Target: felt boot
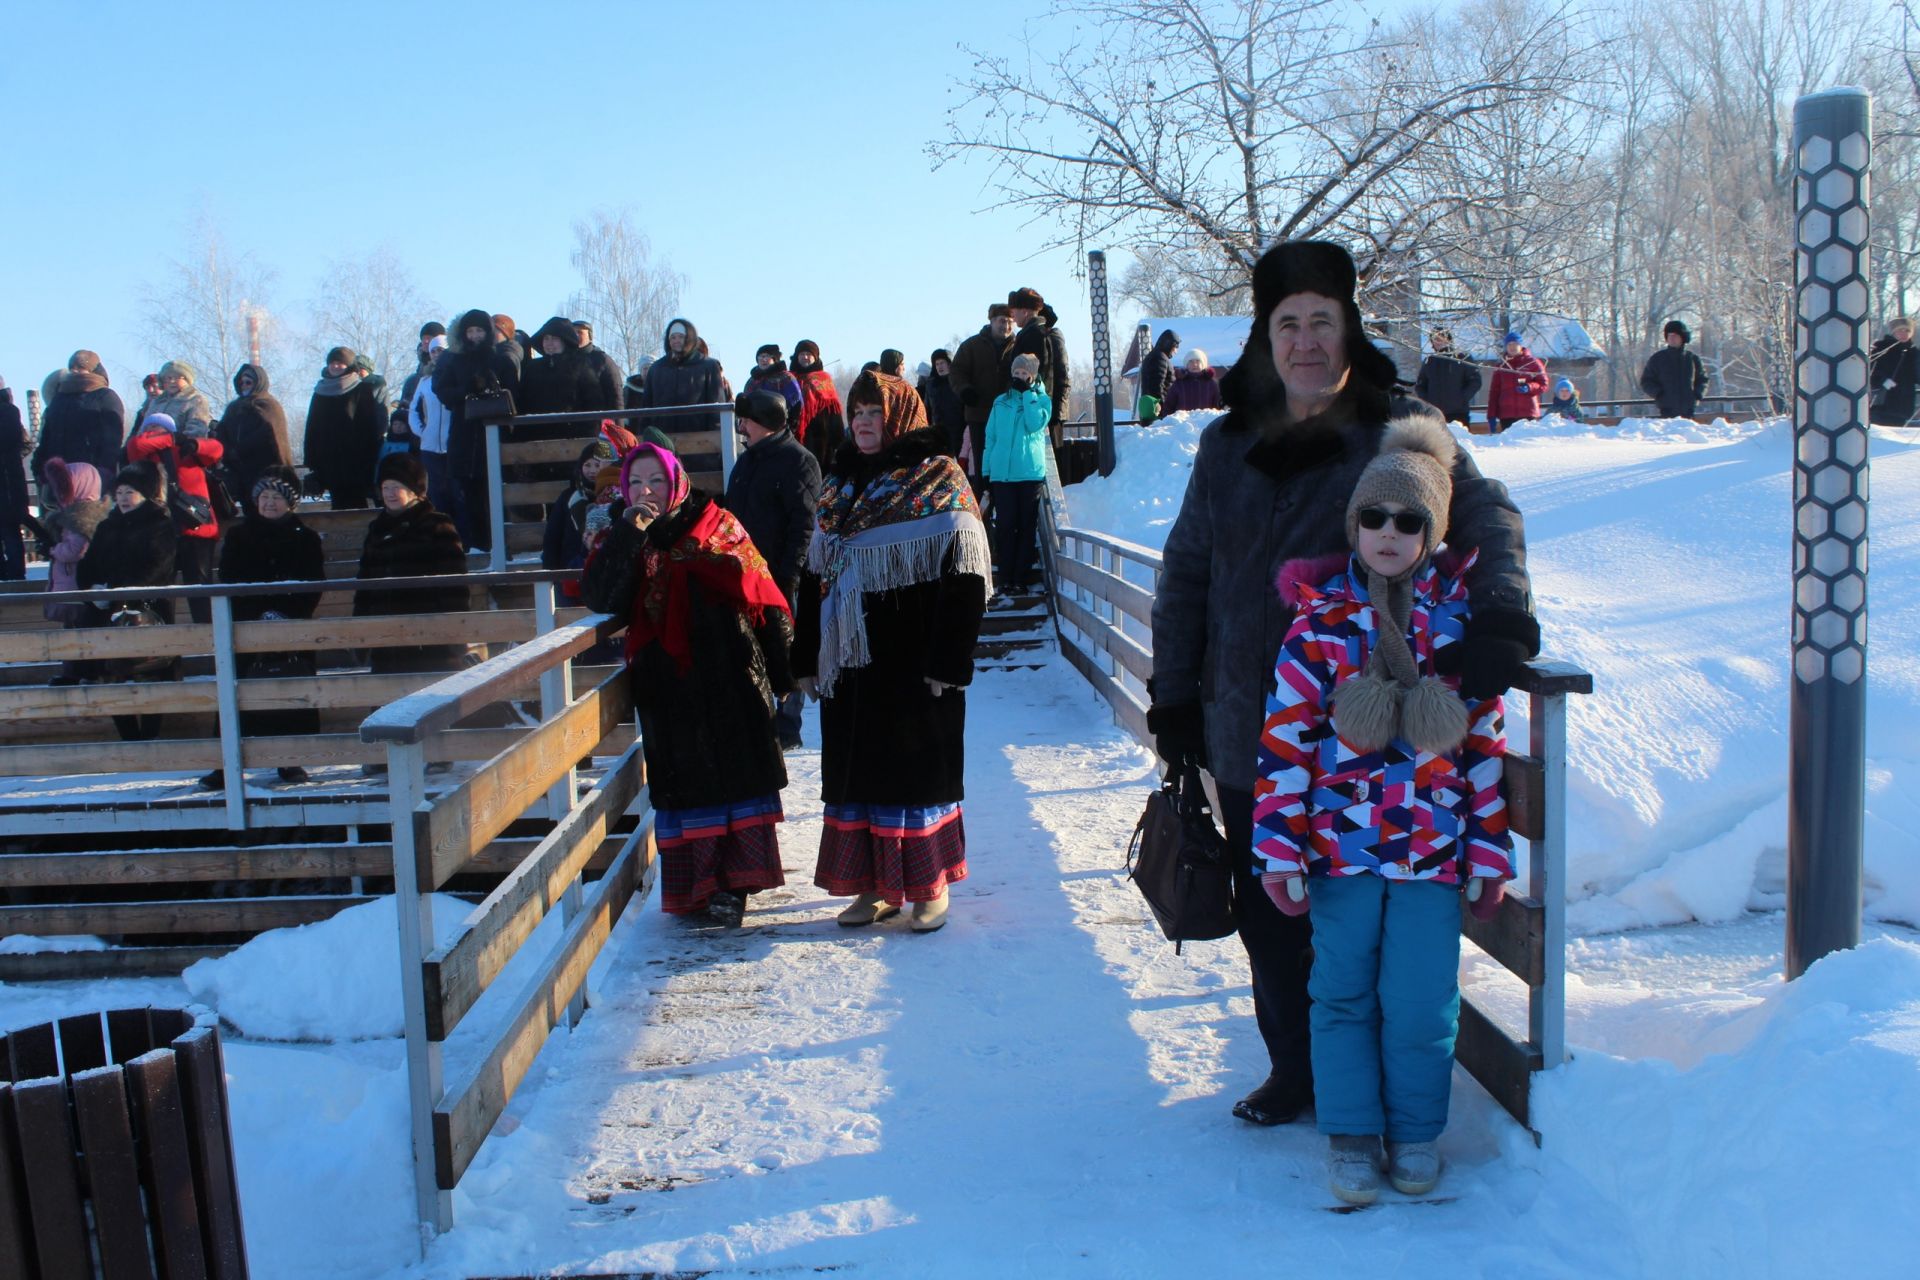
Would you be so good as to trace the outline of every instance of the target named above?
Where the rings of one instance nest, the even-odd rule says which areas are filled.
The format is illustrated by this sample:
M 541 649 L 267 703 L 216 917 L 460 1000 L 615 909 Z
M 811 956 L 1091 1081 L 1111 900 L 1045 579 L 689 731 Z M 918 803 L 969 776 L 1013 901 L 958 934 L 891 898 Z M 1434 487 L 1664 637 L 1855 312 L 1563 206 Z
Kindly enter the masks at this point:
M 1332 1135 L 1329 1140 L 1328 1187 L 1340 1200 L 1353 1205 L 1370 1205 L 1377 1200 L 1381 1185 L 1380 1170 L 1380 1139 L 1373 1135 Z
M 938 899 L 914 904 L 911 927 L 915 933 L 928 933 L 936 931 L 943 927 L 946 922 L 950 899 L 948 894 L 944 889 Z
M 1438 1183 L 1442 1162 L 1433 1141 L 1402 1143 L 1389 1141 L 1386 1145 L 1388 1161 L 1388 1179 L 1396 1191 L 1410 1196 L 1422 1196 L 1431 1192 Z
M 863 894 L 858 896 L 852 904 L 837 914 L 837 921 L 843 927 L 863 927 L 885 919 L 899 912 L 899 907 L 886 901 L 881 894 Z

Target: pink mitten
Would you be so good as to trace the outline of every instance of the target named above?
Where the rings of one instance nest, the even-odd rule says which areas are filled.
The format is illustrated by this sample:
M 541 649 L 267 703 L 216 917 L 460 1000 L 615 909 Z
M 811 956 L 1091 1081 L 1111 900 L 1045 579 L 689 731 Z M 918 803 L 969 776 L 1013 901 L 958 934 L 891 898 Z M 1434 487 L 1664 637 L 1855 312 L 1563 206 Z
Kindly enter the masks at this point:
M 1304 876 L 1297 872 L 1283 873 L 1263 873 L 1261 879 L 1263 888 L 1276 907 L 1285 915 L 1296 917 L 1307 914 L 1310 905 Z
M 1484 922 L 1492 920 L 1499 909 L 1505 894 L 1505 881 L 1488 877 L 1475 877 L 1469 880 L 1466 891 L 1470 914 L 1477 920 Z

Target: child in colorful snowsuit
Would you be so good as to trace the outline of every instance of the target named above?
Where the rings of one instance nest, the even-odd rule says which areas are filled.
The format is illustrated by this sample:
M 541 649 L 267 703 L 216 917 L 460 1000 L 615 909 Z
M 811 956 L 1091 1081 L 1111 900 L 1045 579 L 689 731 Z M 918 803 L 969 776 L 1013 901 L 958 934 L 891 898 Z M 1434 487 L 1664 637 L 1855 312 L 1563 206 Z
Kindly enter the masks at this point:
M 1434 654 L 1463 638 L 1470 610 L 1464 576 L 1474 557 L 1436 552 L 1445 537 L 1456 443 L 1437 416 L 1395 420 L 1356 486 L 1345 517 L 1353 557 L 1285 565 L 1276 586 L 1296 604 L 1296 618 L 1283 644 L 1258 748 L 1253 850 L 1264 888 L 1283 913 L 1311 913 L 1315 954 L 1310 981 L 1313 1079 L 1318 1126 L 1330 1139 L 1329 1187 L 1345 1202 L 1366 1205 L 1379 1195 L 1383 1135 L 1388 1179 L 1404 1194 L 1425 1195 L 1437 1183 L 1441 1162 L 1434 1144 L 1446 1125 L 1457 1024 L 1460 892 L 1477 918 L 1492 918 L 1513 870 L 1501 782 L 1505 741 L 1501 700 L 1463 703 L 1455 680 L 1435 674 Z

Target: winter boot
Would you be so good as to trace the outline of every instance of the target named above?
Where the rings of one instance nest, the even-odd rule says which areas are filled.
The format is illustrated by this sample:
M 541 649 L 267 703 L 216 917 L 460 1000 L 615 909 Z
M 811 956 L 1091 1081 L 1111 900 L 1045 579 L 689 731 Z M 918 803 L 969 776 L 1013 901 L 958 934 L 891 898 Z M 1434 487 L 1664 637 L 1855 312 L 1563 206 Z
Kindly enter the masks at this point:
M 861 927 L 872 924 L 898 913 L 901 908 L 888 902 L 880 894 L 863 894 L 858 896 L 852 904 L 837 914 L 838 923 L 843 927 Z
M 216 769 L 198 779 L 198 786 L 209 791 L 222 790 L 225 786 L 223 769 Z
M 1388 1160 L 1388 1179 L 1395 1190 L 1405 1195 L 1422 1196 L 1431 1192 L 1437 1184 L 1442 1165 L 1435 1143 L 1430 1141 L 1402 1143 L 1389 1141 L 1385 1144 Z
M 746 904 L 743 896 L 726 890 L 718 890 L 711 895 L 707 907 L 707 916 L 716 923 L 728 928 L 738 928 L 742 923 Z
M 914 904 L 910 929 L 917 933 L 928 933 L 940 930 L 946 922 L 950 899 L 944 887 L 938 899 Z
M 298 766 L 283 766 L 278 768 L 278 777 L 282 782 L 291 783 L 302 783 L 309 779 L 308 771 L 304 767 Z
M 1232 1112 L 1237 1118 L 1262 1126 L 1274 1126 L 1291 1123 L 1312 1103 L 1311 1083 L 1304 1083 L 1291 1073 L 1274 1070 L 1262 1084 L 1235 1104 Z
M 1380 1189 L 1380 1139 L 1373 1135 L 1331 1135 L 1329 1141 L 1329 1187 L 1335 1196 L 1349 1204 L 1364 1206 L 1376 1202 Z

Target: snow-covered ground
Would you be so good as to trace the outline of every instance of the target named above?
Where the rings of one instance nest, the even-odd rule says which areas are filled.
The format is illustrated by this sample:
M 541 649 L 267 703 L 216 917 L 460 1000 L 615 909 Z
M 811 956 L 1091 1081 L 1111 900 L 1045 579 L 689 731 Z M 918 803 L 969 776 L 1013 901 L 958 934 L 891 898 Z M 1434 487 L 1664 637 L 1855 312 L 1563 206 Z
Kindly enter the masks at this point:
M 391 911 L 373 903 L 318 926 L 272 934 L 185 979 L 0 987 L 0 1028 L 124 1004 L 208 1002 L 226 1017 L 237 1152 L 254 1274 L 280 1279 L 696 1272 L 878 1276 L 1296 1274 L 1544 1275 L 1552 1277 L 1910 1275 L 1920 1233 L 1910 1128 L 1920 1111 L 1920 938 L 1900 923 L 1873 923 L 1860 950 L 1827 958 L 1791 988 L 1780 980 L 1779 823 L 1767 815 L 1784 775 L 1785 449 L 1774 430 L 1700 428 L 1687 440 L 1650 426 L 1610 435 L 1554 426 L 1473 446 L 1527 509 L 1541 609 L 1556 653 L 1595 670 L 1599 691 L 1575 706 L 1577 936 L 1569 948 L 1569 1063 L 1538 1082 L 1535 1143 L 1459 1073 L 1438 1199 L 1335 1213 L 1310 1125 L 1257 1131 L 1227 1109 L 1265 1070 L 1237 944 L 1166 945 L 1118 868 L 1154 768 L 1068 666 L 982 674 L 970 697 L 967 818 L 972 871 L 941 934 L 836 928 L 833 901 L 808 883 L 820 825 L 817 753 L 796 753 L 782 837 L 790 885 L 760 898 L 741 931 L 671 920 L 637 900 L 593 970 L 594 1007 L 578 1030 L 556 1034 L 455 1196 L 456 1229 L 415 1262 L 402 1051 L 394 1027 Z M 1873 909 L 1882 919 L 1914 919 L 1912 776 L 1900 731 L 1914 698 L 1911 538 L 1876 527 Z M 1160 479 L 1073 492 L 1075 521 L 1158 543 L 1185 481 L 1176 459 L 1194 433 L 1179 423 L 1125 445 L 1121 473 Z M 1903 442 L 1881 440 L 1875 460 L 1880 510 L 1906 510 L 1919 485 Z M 1513 981 L 1483 960 L 1466 969 L 1474 999 L 1510 1020 L 1521 1004 Z M 1625 925 L 1708 920 L 1622 933 Z

